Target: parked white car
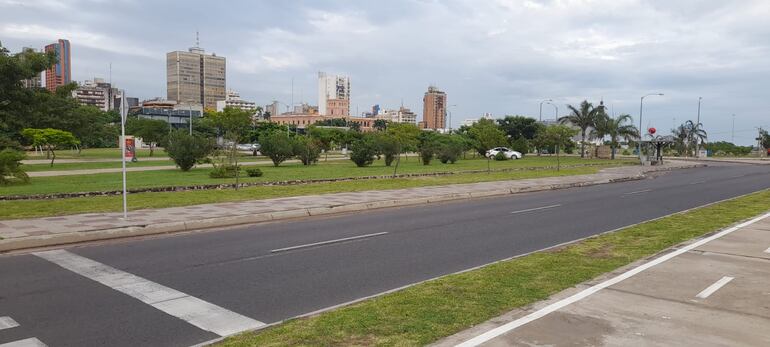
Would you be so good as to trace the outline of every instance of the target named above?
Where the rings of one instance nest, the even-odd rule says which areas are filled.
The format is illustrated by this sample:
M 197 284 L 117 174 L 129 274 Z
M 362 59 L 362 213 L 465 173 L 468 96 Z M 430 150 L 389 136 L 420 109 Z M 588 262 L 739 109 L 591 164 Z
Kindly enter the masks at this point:
M 523 157 L 522 153 L 515 151 L 505 147 L 497 147 L 487 151 L 486 154 L 487 157 L 493 159 L 499 153 L 503 153 L 507 159 L 520 159 Z

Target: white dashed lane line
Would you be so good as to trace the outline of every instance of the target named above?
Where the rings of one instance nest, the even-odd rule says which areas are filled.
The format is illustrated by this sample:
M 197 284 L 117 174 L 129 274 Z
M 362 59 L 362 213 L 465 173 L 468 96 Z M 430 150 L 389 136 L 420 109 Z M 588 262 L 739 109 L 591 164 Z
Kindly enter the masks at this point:
M 36 338 L 27 338 L 29 339 L 20 340 L 7 343 L 0 344 L 0 347 L 46 347 L 48 346 L 41 341 Z
M 221 336 L 226 336 L 247 330 L 255 329 L 266 325 L 261 322 L 239 314 L 176 290 L 95 261 L 64 250 L 54 250 L 34 253 L 38 257 L 45 259 L 66 269 L 135 298 L 151 306 L 168 314 L 183 320 L 201 329 L 212 332 Z
M 0 317 L 0 330 L 8 329 L 20 326 L 17 322 L 10 317 L 4 316 L 5 317 Z
M 708 287 L 695 296 L 700 299 L 705 299 L 707 298 L 728 283 L 734 279 L 734 277 L 724 276 L 719 280 Z
M 388 232 L 381 232 L 377 233 L 356 236 L 344 238 L 325 241 L 288 247 L 278 249 L 274 249 L 269 252 L 276 253 L 290 251 L 300 249 L 320 246 L 351 241 L 368 238 L 384 235 L 388 234 Z
M 640 194 L 650 192 L 653 190 L 651 189 L 647 189 L 643 190 L 636 191 L 624 193 L 622 195 L 624 196 Z
M 554 204 L 556 205 L 552 205 L 534 208 L 527 209 L 516 211 L 511 212 L 511 214 L 517 214 L 521 213 L 530 212 L 548 209 L 556 208 L 561 206 L 561 204 Z

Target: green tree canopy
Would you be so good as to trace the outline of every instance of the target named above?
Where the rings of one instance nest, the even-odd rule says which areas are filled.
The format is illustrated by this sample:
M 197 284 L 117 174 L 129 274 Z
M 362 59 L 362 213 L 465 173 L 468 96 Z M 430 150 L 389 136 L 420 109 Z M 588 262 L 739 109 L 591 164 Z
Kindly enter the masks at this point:
M 79 145 L 80 141 L 70 132 L 62 130 L 49 128 L 41 129 L 28 128 L 21 131 L 24 137 L 31 141 L 32 145 L 41 147 L 51 154 L 51 161 L 50 165 L 52 167 L 56 156 L 55 151 L 62 148 L 70 148 Z
M 561 117 L 558 119 L 561 124 L 569 123 L 577 127 L 581 130 L 581 158 L 585 156 L 585 143 L 590 133 L 588 133 L 588 129 L 595 126 L 598 118 L 605 114 L 604 106 L 595 107 L 585 99 L 577 108 L 569 104 L 568 107 L 571 112 L 568 116 Z
M 485 119 L 481 119 L 466 130 L 468 135 L 468 136 L 472 141 L 472 146 L 480 155 L 485 156 L 487 151 L 496 147 L 505 145 L 507 141 L 504 133 L 493 120 Z
M 131 135 L 142 138 L 143 141 L 150 146 L 150 156 L 153 156 L 155 146 L 162 144 L 165 140 L 169 133 L 169 124 L 162 120 L 133 117 L 130 117 L 126 123 L 126 132 Z

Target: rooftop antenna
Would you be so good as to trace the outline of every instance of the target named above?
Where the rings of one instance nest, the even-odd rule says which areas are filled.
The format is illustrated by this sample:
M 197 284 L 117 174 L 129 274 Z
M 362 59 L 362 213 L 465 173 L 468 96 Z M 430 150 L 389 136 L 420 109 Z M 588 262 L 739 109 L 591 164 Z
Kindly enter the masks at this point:
M 199 39 L 199 32 L 200 31 L 196 30 L 196 48 L 200 48 Z

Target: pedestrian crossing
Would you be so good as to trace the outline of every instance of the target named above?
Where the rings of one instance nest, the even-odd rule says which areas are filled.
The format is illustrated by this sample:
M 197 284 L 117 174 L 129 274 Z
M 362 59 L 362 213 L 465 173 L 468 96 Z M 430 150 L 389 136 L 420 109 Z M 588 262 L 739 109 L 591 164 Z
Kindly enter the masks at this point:
M 0 347 L 47 347 L 47 345 L 35 337 L 3 343 L 0 342 Z M 15 328 L 21 325 L 11 317 L 7 316 L 0 316 L 0 331 Z M 2 338 L 1 334 L 0 338 Z

